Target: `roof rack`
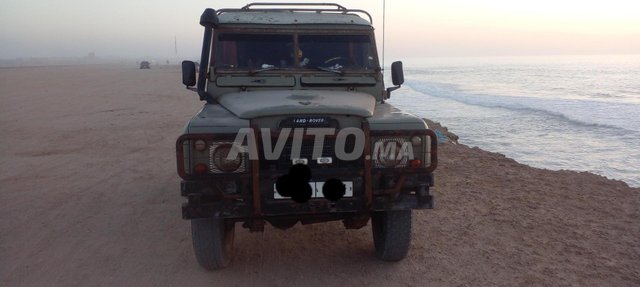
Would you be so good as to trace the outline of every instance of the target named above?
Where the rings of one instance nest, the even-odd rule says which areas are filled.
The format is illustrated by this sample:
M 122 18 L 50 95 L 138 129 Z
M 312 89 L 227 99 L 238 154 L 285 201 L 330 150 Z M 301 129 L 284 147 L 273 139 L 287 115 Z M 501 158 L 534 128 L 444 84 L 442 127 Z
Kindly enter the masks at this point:
M 274 3 L 269 2 L 265 3 L 250 3 L 239 9 L 223 9 L 217 10 L 217 16 L 227 12 L 304 12 L 329 13 L 352 14 L 350 15 L 362 14 L 367 16 L 371 24 L 373 24 L 372 16 L 366 11 L 358 9 L 349 9 L 341 5 L 334 3 Z M 251 8 L 257 6 L 276 7 L 274 8 Z M 323 7 L 329 7 L 327 8 L 321 8 Z M 310 7 L 312 8 L 305 8 Z

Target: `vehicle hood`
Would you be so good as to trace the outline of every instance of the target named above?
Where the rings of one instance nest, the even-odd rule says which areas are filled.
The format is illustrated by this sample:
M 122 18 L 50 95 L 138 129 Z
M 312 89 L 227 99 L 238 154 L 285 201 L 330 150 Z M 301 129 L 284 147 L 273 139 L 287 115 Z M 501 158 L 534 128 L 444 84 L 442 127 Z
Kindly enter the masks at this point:
M 374 97 L 366 93 L 339 91 L 317 90 L 280 90 L 278 91 L 254 91 L 231 93 L 222 96 L 218 98 L 218 102 L 238 117 L 247 119 L 266 116 L 283 115 L 310 114 L 329 114 L 352 115 L 364 117 L 372 117 L 374 110 L 376 101 Z

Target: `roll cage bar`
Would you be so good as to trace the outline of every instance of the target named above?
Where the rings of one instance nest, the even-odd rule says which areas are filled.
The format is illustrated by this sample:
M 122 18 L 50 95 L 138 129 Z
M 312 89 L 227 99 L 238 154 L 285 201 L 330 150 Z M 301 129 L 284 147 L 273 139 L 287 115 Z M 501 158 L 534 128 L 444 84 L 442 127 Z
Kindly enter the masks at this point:
M 370 24 L 373 24 L 372 16 L 366 11 L 359 9 L 349 9 L 341 5 L 334 3 L 273 3 L 270 2 L 266 3 L 250 3 L 239 9 L 221 9 L 217 11 L 217 16 L 229 12 L 307 12 L 324 13 L 345 14 L 358 15 L 356 16 L 366 15 Z M 264 6 L 268 8 L 252 8 L 257 6 Z

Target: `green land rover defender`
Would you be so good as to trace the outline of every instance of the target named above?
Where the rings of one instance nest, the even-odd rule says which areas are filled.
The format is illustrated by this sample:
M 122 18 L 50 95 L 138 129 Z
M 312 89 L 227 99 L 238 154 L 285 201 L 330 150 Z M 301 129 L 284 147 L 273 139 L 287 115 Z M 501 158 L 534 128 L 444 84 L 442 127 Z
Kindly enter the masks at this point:
M 404 82 L 401 61 L 391 64 L 392 86 L 385 89 L 381 65 L 377 53 L 371 16 L 365 11 L 349 9 L 337 4 L 293 4 L 253 3 L 238 9 L 206 9 L 200 19 L 204 32 L 202 51 L 196 82 L 196 64 L 190 61 L 182 62 L 183 85 L 197 93 L 205 105 L 188 123 L 176 143 L 178 173 L 181 178 L 181 195 L 187 199 L 182 208 L 182 217 L 191 221 L 193 246 L 199 265 L 211 270 L 226 267 L 233 257 L 234 228 L 239 224 L 253 232 L 262 232 L 266 222 L 277 228 L 286 229 L 298 223 L 308 224 L 341 220 L 347 229 L 364 228 L 370 219 L 376 255 L 385 261 L 398 261 L 406 256 L 411 244 L 411 210 L 433 208 L 433 199 L 429 191 L 434 182 L 433 172 L 437 164 L 437 137 L 420 118 L 403 112 L 384 101 Z

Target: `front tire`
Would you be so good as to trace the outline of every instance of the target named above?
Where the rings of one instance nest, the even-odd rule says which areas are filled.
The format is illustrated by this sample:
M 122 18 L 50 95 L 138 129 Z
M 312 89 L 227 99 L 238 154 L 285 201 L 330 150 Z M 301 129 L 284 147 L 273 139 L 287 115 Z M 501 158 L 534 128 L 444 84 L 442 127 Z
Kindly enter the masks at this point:
M 233 256 L 234 230 L 234 223 L 226 224 L 223 219 L 206 218 L 202 219 L 195 219 L 191 220 L 192 236 L 193 247 L 198 263 L 204 268 L 208 270 L 217 270 L 227 267 L 231 261 Z
M 377 257 L 385 261 L 399 261 L 405 258 L 408 252 L 411 241 L 411 210 L 388 210 L 390 211 L 374 212 L 371 217 L 373 238 Z

